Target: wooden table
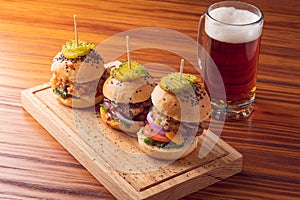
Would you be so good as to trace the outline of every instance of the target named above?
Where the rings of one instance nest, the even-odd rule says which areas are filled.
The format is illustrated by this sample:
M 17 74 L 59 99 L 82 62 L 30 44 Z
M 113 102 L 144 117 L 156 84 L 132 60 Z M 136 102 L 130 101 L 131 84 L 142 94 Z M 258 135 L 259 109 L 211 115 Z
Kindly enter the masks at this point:
M 169 0 L 163 2 L 151 0 L 143 1 L 124 1 L 120 0 L 104 1 L 49 1 L 10 1 L 0 0 L 0 7 L 0 161 L 0 199 L 115 199 L 112 195 L 57 142 L 21 107 L 20 91 L 49 81 L 51 75 L 49 69 L 53 56 L 59 51 L 62 44 L 73 37 L 73 14 L 77 14 L 78 18 L 80 39 L 100 43 L 115 34 L 131 29 L 153 26 L 166 28 L 181 32 L 194 39 L 197 39 L 197 28 L 200 15 L 212 1 L 205 0 L 199 1 L 193 0 L 189 1 Z M 227 122 L 220 137 L 244 155 L 243 172 L 184 198 L 185 199 L 300 199 L 300 113 L 300 67 L 300 3 L 296 0 L 267 0 L 261 1 L 247 0 L 263 9 L 265 16 L 265 24 L 262 39 L 255 111 L 249 119 L 243 121 Z M 140 55 L 141 62 L 156 60 L 144 51 L 133 56 Z M 165 57 L 157 57 L 156 62 L 166 59 Z

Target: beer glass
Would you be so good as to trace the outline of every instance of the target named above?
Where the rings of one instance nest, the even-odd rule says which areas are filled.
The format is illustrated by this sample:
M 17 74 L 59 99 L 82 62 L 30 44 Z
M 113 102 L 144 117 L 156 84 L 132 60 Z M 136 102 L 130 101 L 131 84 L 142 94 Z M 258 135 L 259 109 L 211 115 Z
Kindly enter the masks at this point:
M 246 118 L 253 112 L 256 87 L 256 76 L 257 72 L 260 43 L 263 24 L 263 14 L 260 9 L 248 3 L 236 1 L 224 1 L 215 3 L 208 7 L 204 14 L 200 18 L 198 34 L 198 58 L 199 64 L 202 69 L 208 92 L 213 90 L 215 94 L 211 100 L 213 110 L 212 117 L 230 120 L 242 119 Z M 217 91 L 225 88 L 225 93 Z M 220 80 L 225 85 L 220 86 Z M 200 47 L 205 50 L 200 52 Z

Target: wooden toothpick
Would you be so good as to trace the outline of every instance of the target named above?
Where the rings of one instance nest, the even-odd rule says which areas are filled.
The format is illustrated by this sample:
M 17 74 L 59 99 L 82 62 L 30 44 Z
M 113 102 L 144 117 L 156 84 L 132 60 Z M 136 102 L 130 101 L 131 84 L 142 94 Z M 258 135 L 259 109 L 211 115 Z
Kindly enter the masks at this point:
M 179 76 L 180 74 L 179 78 L 181 82 L 182 79 L 182 76 L 184 64 L 184 59 L 181 59 L 180 69 Z
M 129 41 L 129 37 L 127 34 L 126 39 L 126 43 L 127 53 L 128 65 L 129 69 L 131 69 L 130 56 Z
M 77 18 L 77 15 L 74 15 L 74 29 L 75 35 L 76 47 L 78 47 L 78 37 L 77 24 L 77 20 L 76 22 Z

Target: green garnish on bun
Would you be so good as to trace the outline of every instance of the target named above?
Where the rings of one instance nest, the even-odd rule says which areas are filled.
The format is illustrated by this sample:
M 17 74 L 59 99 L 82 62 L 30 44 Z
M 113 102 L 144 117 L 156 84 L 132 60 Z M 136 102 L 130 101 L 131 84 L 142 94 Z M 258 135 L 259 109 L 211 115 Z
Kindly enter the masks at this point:
M 174 94 L 178 93 L 183 92 L 190 89 L 193 85 L 197 78 L 196 76 L 189 74 L 184 74 L 183 72 L 181 79 L 180 78 L 180 74 L 176 72 L 172 73 L 171 73 L 166 76 L 164 76 L 161 80 L 159 84 L 162 89 L 168 92 L 174 93 Z
M 138 61 L 131 60 L 130 65 L 130 67 L 129 68 L 128 61 L 123 62 L 119 67 L 112 70 L 111 74 L 112 76 L 120 81 L 132 81 L 138 78 L 145 76 L 147 76 L 148 73 L 144 66 L 137 62 Z
M 65 43 L 67 44 L 62 45 L 62 52 L 65 57 L 69 59 L 73 59 L 78 58 L 78 57 L 87 55 L 90 51 L 91 49 L 95 48 L 95 45 L 89 42 L 80 41 L 79 39 L 77 46 L 76 44 L 76 40 L 70 40 Z

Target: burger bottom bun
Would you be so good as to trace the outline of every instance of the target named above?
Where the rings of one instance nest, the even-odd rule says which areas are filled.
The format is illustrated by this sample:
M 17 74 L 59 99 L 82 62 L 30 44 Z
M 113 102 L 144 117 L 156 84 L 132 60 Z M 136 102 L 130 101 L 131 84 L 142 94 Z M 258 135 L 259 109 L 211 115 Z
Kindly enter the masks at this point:
M 112 128 L 116 130 L 124 132 L 132 136 L 136 136 L 136 133 L 144 126 L 137 125 L 139 124 L 135 124 L 128 126 L 126 126 L 118 121 L 113 119 L 109 119 L 106 113 L 103 112 L 100 107 L 100 109 L 101 119 L 106 122 L 107 125 Z
M 100 95 L 94 98 L 77 98 L 79 99 L 75 98 L 69 97 L 65 99 L 58 95 L 55 96 L 57 96 L 57 100 L 61 103 L 67 106 L 75 108 L 87 108 L 93 106 L 98 103 L 99 103 L 103 100 L 104 96 L 102 95 Z
M 144 127 L 142 127 L 138 132 L 137 134 L 138 138 L 138 142 L 140 147 L 147 155 L 157 159 L 164 160 L 175 160 L 186 157 L 187 156 L 194 151 L 197 147 L 198 141 L 198 137 L 195 137 L 191 144 L 188 145 L 190 146 L 184 145 L 183 147 L 177 148 L 160 148 L 155 146 L 149 145 L 144 142 L 144 140 L 146 137 L 144 134 Z
M 114 129 L 121 131 L 125 133 L 128 133 L 133 136 L 136 136 L 136 134 L 142 126 L 140 126 L 136 124 L 131 125 L 128 127 L 118 121 L 111 119 L 106 121 L 107 125 Z

